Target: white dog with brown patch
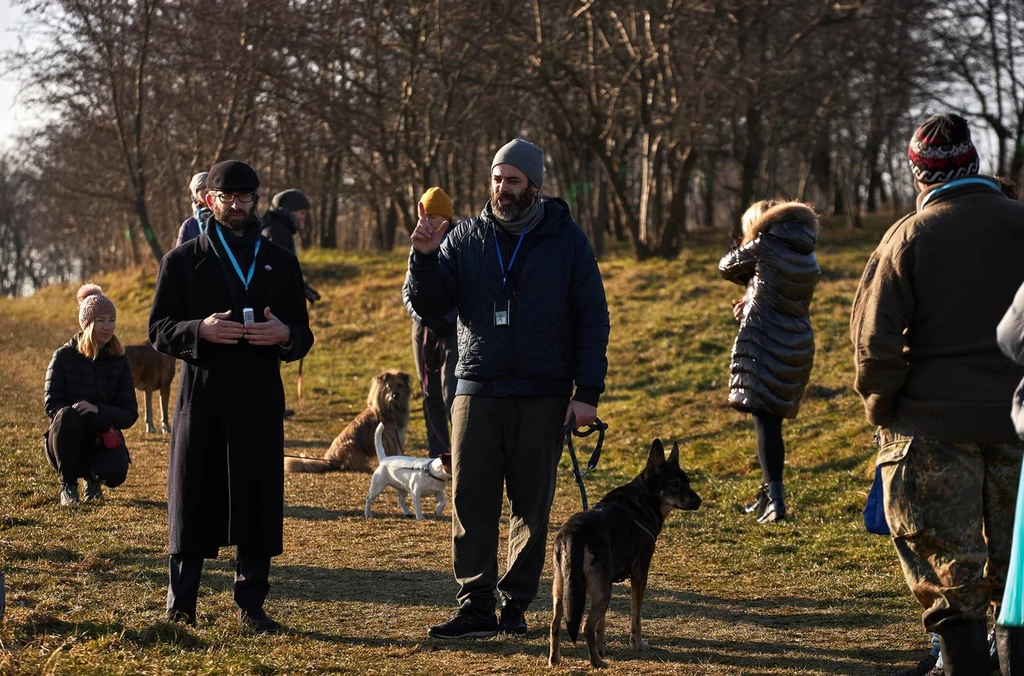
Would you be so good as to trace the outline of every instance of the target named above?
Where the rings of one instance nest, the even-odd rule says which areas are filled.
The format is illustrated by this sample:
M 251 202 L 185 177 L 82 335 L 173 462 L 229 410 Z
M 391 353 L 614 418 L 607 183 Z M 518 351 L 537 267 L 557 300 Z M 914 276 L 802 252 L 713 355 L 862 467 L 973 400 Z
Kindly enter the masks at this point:
M 446 453 L 437 458 L 421 458 L 406 456 L 387 456 L 382 441 L 384 426 L 382 422 L 377 426 L 374 436 L 374 442 L 379 464 L 372 475 L 364 513 L 367 518 L 372 518 L 370 505 L 388 485 L 392 487 L 398 492 L 398 505 L 406 516 L 413 516 L 408 508 L 406 500 L 411 493 L 416 518 L 420 520 L 424 519 L 421 507 L 421 498 L 426 495 L 435 495 L 439 504 L 433 513 L 440 518 L 447 501 L 445 490 L 448 483 L 451 479 L 451 455 Z

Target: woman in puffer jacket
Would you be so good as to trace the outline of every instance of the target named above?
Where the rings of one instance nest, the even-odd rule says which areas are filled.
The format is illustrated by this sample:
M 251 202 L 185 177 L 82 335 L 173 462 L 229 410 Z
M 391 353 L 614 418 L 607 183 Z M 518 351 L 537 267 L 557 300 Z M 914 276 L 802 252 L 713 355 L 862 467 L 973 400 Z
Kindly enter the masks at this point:
M 754 514 L 760 523 L 784 520 L 786 516 L 783 487 L 783 473 L 785 450 L 782 435 L 782 420 L 796 416 L 812 368 L 815 348 L 809 308 L 820 273 L 815 254 L 819 224 L 813 209 L 802 203 L 765 200 L 753 204 L 742 216 L 743 240 L 720 260 L 719 269 L 724 279 L 746 287 L 744 298 L 733 305 L 734 315 L 741 325 L 732 351 L 729 404 L 738 410 L 752 414 L 756 428 L 758 457 L 762 472 L 762 482 L 754 502 L 745 506 L 745 512 Z
M 46 372 L 44 408 L 52 422 L 45 434 L 46 458 L 57 471 L 61 480 L 60 502 L 63 507 L 79 503 L 78 480 L 85 478 L 85 501 L 102 499 L 101 483 L 114 488 L 124 481 L 130 461 L 120 430 L 130 428 L 139 417 L 131 370 L 122 346 L 115 334 L 116 311 L 113 303 L 95 283 L 80 287 L 77 296 L 81 331 L 55 352 Z

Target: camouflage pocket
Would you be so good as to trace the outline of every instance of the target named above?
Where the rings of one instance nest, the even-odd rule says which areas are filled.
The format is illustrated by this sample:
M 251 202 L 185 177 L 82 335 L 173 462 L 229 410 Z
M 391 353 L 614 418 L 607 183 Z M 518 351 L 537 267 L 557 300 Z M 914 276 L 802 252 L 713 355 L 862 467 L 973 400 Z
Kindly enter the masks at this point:
M 883 428 L 879 432 L 879 444 L 880 448 L 877 458 L 877 463 L 882 475 L 884 512 L 893 537 L 912 537 L 920 532 L 916 510 L 916 484 L 913 470 L 908 460 L 908 456 L 914 437 Z

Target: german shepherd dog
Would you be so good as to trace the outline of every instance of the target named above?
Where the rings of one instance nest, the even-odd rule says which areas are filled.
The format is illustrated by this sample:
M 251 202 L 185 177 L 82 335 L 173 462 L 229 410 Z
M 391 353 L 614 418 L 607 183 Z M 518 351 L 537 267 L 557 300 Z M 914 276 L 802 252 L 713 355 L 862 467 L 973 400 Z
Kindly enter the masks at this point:
M 153 391 L 159 390 L 161 403 L 161 428 L 163 433 L 169 433 L 168 407 L 170 394 L 170 387 L 176 371 L 176 360 L 172 357 L 159 352 L 148 341 L 135 345 L 125 346 L 125 356 L 129 362 L 134 382 L 135 389 L 145 393 L 145 420 L 147 433 L 153 435 L 156 431 L 153 423 L 152 404 Z
M 366 408 L 338 434 L 322 458 L 307 458 L 285 457 L 285 472 L 321 473 L 335 471 L 358 471 L 371 473 L 378 461 L 374 440 L 376 427 L 383 422 L 383 445 L 388 456 L 401 455 L 410 414 L 409 403 L 411 392 L 410 375 L 399 371 L 383 371 L 373 378 L 366 401 Z
M 640 612 L 656 541 L 666 517 L 673 509 L 697 510 L 702 499 L 690 488 L 687 475 L 679 468 L 677 443 L 666 461 L 660 438 L 653 442 L 645 469 L 631 482 L 613 490 L 590 510 L 573 514 L 556 534 L 553 558 L 554 572 L 552 589 L 554 612 L 550 628 L 549 665 L 554 666 L 560 662 L 560 637 L 562 617 L 566 617 L 567 630 L 572 642 L 576 642 L 587 596 L 591 597 L 591 607 L 584 630 L 591 666 L 598 668 L 606 667 L 605 615 L 611 598 L 612 583 L 629 578 L 631 583 L 631 616 L 630 645 L 634 650 L 645 651 L 649 646 L 641 637 Z

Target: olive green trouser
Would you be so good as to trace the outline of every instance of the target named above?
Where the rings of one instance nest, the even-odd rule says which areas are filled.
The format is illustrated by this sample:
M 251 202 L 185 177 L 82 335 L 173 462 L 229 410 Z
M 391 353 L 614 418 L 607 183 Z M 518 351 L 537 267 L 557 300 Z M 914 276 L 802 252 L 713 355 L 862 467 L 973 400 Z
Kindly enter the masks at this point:
M 492 397 L 459 395 L 452 406 L 453 512 L 452 533 L 454 574 L 460 587 L 457 597 L 459 605 L 471 604 L 476 611 L 489 614 L 494 612 L 496 589 L 504 602 L 524 608 L 535 598 L 544 565 L 549 514 L 554 494 L 557 467 L 563 444 L 563 422 L 568 403 L 568 397 Z M 498 549 L 503 485 L 506 491 L 509 508 L 508 563 L 506 573 L 498 580 Z
M 1013 534 L 1015 507 L 1024 443 L 949 443 L 925 437 L 898 421 L 892 427 L 879 429 L 880 447 L 878 458 L 883 481 L 885 512 L 907 584 L 924 609 L 923 622 L 926 630 L 941 632 L 942 627 L 985 617 L 989 606 L 999 603 L 1005 586 Z

